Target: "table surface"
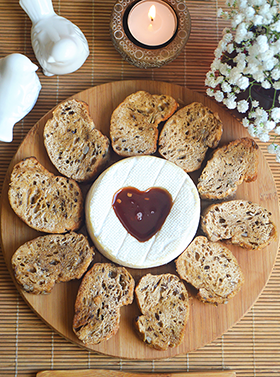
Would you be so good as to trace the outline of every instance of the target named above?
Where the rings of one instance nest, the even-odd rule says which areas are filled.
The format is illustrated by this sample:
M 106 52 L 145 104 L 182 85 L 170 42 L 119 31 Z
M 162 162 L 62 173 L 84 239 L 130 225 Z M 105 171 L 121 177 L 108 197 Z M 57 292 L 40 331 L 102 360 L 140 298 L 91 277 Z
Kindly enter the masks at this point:
M 231 369 L 236 371 L 236 376 L 280 376 L 280 259 L 278 256 L 268 283 L 258 300 L 244 317 L 221 337 L 199 350 L 165 360 L 149 360 L 137 361 L 114 358 L 86 350 L 66 340 L 52 330 L 37 317 L 20 296 L 11 279 L 1 251 L 0 261 L 0 376 L 14 376 L 35 377 L 37 372 L 50 369 L 80 369 L 95 368 L 152 373 L 157 372 L 179 372 L 195 370 Z M 192 30 L 188 43 L 177 59 L 165 66 L 155 69 L 141 69 L 127 63 L 114 48 L 111 42 L 109 28 L 111 12 L 114 4 L 114 0 L 80 0 L 74 1 L 54 0 L 53 4 L 56 12 L 69 19 L 82 29 L 89 43 L 90 55 L 84 65 L 77 71 L 69 75 L 45 77 L 39 67 L 37 72 L 42 85 L 39 98 L 34 108 L 24 119 L 15 125 L 13 143 L 0 143 L 0 190 L 1 190 L 8 166 L 18 147 L 30 128 L 48 111 L 58 103 L 76 93 L 96 85 L 114 81 L 140 79 L 164 81 L 184 86 L 201 93 L 205 93 L 204 80 L 213 58 L 213 52 L 219 41 L 226 23 L 216 17 L 217 8 L 224 7 L 224 0 L 186 1 L 191 16 Z M 27 55 L 34 63 L 38 65 L 31 46 L 30 37 L 31 22 L 19 5 L 17 0 L 0 0 L 0 58 L 15 52 Z M 271 169 L 279 196 L 280 190 L 280 169 L 273 156 L 268 154 L 264 144 L 259 143 Z

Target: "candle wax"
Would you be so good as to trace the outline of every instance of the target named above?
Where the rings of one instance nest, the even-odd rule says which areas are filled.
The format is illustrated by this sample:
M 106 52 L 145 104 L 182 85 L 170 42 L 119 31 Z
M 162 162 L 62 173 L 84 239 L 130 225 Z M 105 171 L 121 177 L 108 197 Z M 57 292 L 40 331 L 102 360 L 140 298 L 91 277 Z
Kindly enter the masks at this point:
M 177 25 L 177 19 L 174 11 L 166 2 L 155 0 L 144 0 L 136 3 L 129 13 L 127 22 L 129 31 L 136 40 L 141 43 L 150 46 L 156 46 L 161 45 L 167 42 L 172 38 L 176 31 Z M 148 15 L 153 4 L 156 8 L 156 12 L 154 18 Z

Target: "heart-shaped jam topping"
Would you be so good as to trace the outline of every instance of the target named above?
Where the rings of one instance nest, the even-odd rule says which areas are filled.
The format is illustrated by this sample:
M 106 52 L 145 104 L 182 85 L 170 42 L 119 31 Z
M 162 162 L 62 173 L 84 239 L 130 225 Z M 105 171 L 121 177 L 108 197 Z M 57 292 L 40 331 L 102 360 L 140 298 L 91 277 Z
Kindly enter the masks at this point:
M 164 222 L 172 207 L 172 198 L 168 191 L 159 187 L 154 187 L 144 191 L 140 191 L 133 187 L 126 187 L 121 189 L 114 195 L 113 202 L 113 207 L 116 214 L 122 224 L 129 233 L 139 241 L 142 242 L 146 241 L 151 238 L 154 234 L 160 230 Z

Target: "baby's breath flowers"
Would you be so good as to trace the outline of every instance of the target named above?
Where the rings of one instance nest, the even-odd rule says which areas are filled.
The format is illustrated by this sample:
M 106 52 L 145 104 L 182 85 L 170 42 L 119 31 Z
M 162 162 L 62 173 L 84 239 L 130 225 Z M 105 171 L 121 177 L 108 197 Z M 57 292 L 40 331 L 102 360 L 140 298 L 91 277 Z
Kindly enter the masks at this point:
M 263 142 L 269 142 L 268 152 L 276 154 L 276 160 L 280 163 L 280 147 L 277 143 L 277 135 L 280 135 L 280 78 L 280 0 L 227 0 L 228 11 L 219 10 L 217 14 L 231 21 L 231 26 L 223 31 L 223 36 L 215 51 L 215 58 L 211 65 L 211 70 L 207 73 L 205 82 L 207 94 L 230 109 L 235 109 L 243 116 L 242 123 L 247 128 L 250 135 L 257 138 Z M 262 102 L 264 94 L 267 102 Z

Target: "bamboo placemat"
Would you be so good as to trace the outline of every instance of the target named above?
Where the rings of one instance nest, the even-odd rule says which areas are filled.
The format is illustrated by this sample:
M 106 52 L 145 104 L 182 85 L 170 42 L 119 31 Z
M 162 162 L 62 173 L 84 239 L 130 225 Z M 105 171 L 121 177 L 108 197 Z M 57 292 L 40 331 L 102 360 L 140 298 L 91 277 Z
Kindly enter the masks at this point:
M 191 353 L 167 360 L 145 361 L 134 361 L 117 359 L 84 350 L 62 338 L 42 322 L 29 308 L 18 293 L 7 270 L 2 253 L 0 253 L 0 376 L 15 376 L 34 377 L 38 371 L 48 369 L 95 368 L 152 372 L 184 371 L 204 369 L 234 369 L 238 376 L 280 376 L 280 256 L 277 260 L 268 284 L 251 310 L 230 330 L 211 344 Z M 192 31 L 186 48 L 175 61 L 159 69 L 139 69 L 125 62 L 114 48 L 109 35 L 109 22 L 114 0 L 79 0 L 75 1 L 55 0 L 53 4 L 56 12 L 69 19 L 81 28 L 89 42 L 90 55 L 83 67 L 71 75 L 47 77 L 43 75 L 40 69 L 37 71 L 42 85 L 40 96 L 33 110 L 15 126 L 13 143 L 0 143 L 0 190 L 2 187 L 7 168 L 20 143 L 30 129 L 42 116 L 59 102 L 72 95 L 92 86 L 114 81 L 133 79 L 146 79 L 171 82 L 204 93 L 204 80 L 213 58 L 213 52 L 221 37 L 221 33 L 226 24 L 215 16 L 218 7 L 224 7 L 224 0 L 187 1 L 192 21 Z M 19 5 L 17 0 L 0 0 L 0 58 L 12 53 L 17 52 L 25 54 L 37 65 L 30 42 L 31 22 Z M 280 195 L 280 165 L 275 162 L 274 156 L 266 154 L 266 147 L 260 143 L 274 176 L 278 193 Z

